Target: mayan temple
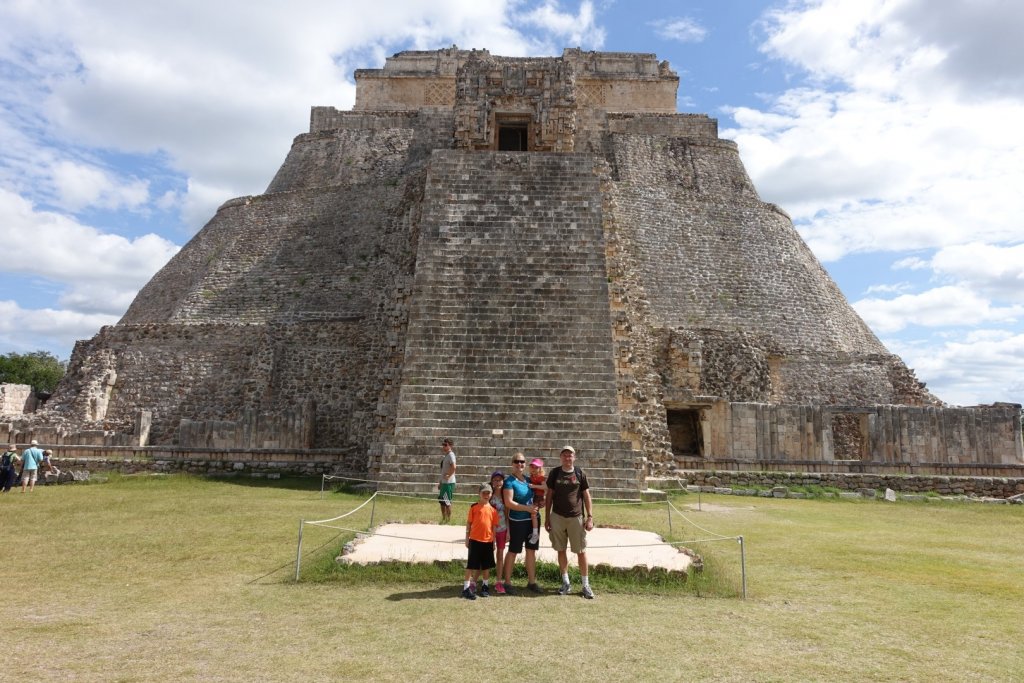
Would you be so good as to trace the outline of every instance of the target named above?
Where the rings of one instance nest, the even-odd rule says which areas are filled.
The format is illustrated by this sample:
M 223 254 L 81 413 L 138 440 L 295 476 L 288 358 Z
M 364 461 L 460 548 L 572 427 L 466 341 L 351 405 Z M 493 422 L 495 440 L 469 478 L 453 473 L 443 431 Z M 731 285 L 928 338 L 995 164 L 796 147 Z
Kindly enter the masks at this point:
M 454 48 L 396 53 L 381 69 L 356 70 L 357 99 L 351 112 L 318 106 L 263 195 L 232 199 L 141 291 L 119 323 L 76 345 L 68 375 L 34 425 L 35 434 L 53 443 L 149 449 L 167 459 L 317 464 L 321 471 L 364 473 L 400 490 L 433 491 L 443 435 L 455 439 L 461 487 L 468 487 L 519 450 L 551 460 L 564 443 L 573 443 L 600 496 L 636 498 L 648 476 L 676 468 L 781 466 L 802 471 L 843 464 L 1021 465 L 1020 405 L 945 408 L 863 322 L 797 233 L 784 210 L 760 199 L 744 169 L 736 143 L 719 138 L 715 118 L 676 112 L 678 75 L 652 54 L 564 51 L 560 58 L 509 58 Z

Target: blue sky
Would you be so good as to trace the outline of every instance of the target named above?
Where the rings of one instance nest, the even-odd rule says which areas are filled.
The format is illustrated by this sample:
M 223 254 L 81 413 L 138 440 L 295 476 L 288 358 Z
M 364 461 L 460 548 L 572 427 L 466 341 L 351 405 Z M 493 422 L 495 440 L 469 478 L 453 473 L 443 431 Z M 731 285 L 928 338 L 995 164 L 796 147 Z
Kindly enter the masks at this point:
M 139 288 L 230 198 L 264 191 L 295 136 L 307 130 L 310 105 L 352 106 L 354 68 L 381 66 L 385 57 L 403 49 L 486 48 L 499 56 L 560 55 L 563 48 L 651 52 L 669 61 L 680 77 L 678 110 L 716 116 L 722 136 L 734 140 L 762 198 L 782 206 L 851 302 L 893 352 L 900 354 L 940 398 L 957 405 L 1024 400 L 1024 128 L 1024 4 L 1014 0 L 706 0 L 692 1 L 381 0 L 375 3 L 307 1 L 127 3 L 113 0 L 0 0 L 0 353 L 45 349 L 67 359 L 74 343 L 117 321 Z

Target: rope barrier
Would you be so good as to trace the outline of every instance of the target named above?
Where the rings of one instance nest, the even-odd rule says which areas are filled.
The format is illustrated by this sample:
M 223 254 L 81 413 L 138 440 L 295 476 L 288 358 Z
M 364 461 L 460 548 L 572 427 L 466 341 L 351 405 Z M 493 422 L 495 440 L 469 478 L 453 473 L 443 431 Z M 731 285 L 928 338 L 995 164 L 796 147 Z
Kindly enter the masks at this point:
M 314 551 L 333 541 L 344 532 L 352 533 L 363 537 L 375 535 L 399 540 L 437 543 L 453 545 L 462 545 L 465 541 L 461 539 L 449 541 L 419 538 L 377 533 L 371 530 L 360 530 L 331 525 L 330 523 L 350 516 L 369 504 L 375 503 L 377 497 L 419 500 L 435 500 L 428 494 L 420 495 L 375 491 L 372 496 L 351 511 L 329 519 L 309 521 L 300 520 L 298 545 L 296 555 L 295 581 L 299 581 L 302 553 L 302 541 L 304 524 L 309 524 L 338 531 L 334 537 Z M 668 525 L 671 533 L 673 511 L 695 528 L 709 535 L 709 537 L 678 541 L 643 544 L 633 544 L 602 546 L 588 546 L 589 549 L 610 549 L 656 547 L 664 545 L 675 547 L 690 544 L 737 540 L 740 546 L 741 574 L 742 582 L 741 595 L 746 598 L 745 540 L 743 536 L 725 536 L 705 528 L 696 523 L 674 505 L 669 497 L 665 501 L 668 508 Z M 644 505 L 660 505 L 662 501 L 653 501 L 614 499 L 595 499 L 601 501 L 601 506 Z M 329 479 L 337 479 L 375 484 L 389 484 L 393 482 L 324 474 L 322 477 L 321 498 L 324 490 L 324 483 Z M 472 500 L 472 494 L 455 494 Z M 370 527 L 373 523 L 373 514 L 371 513 Z M 680 490 L 685 490 L 678 479 Z
M 325 522 L 332 522 L 346 517 L 360 510 L 376 498 L 378 494 L 374 493 L 373 495 L 357 507 L 349 512 L 336 517 L 322 520 L 308 521 L 307 524 L 321 524 Z

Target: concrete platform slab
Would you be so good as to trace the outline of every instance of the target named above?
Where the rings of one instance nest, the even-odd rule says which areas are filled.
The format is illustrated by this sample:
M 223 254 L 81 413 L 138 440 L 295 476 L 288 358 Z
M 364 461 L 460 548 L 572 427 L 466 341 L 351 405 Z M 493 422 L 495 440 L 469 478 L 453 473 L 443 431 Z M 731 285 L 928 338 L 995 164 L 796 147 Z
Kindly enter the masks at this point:
M 377 528 L 373 534 L 362 535 L 349 545 L 339 560 L 347 563 L 366 564 L 384 561 L 397 561 L 415 563 L 428 563 L 436 561 L 465 561 L 464 527 L 457 525 L 387 523 Z M 639 565 L 686 573 L 692 563 L 692 557 L 665 542 L 659 535 L 652 532 L 598 527 L 589 533 L 587 554 L 591 565 L 606 564 L 616 568 L 629 569 Z M 551 548 L 546 534 L 542 533 L 538 560 L 556 564 L 558 555 Z M 570 565 L 575 566 L 575 557 L 570 554 Z

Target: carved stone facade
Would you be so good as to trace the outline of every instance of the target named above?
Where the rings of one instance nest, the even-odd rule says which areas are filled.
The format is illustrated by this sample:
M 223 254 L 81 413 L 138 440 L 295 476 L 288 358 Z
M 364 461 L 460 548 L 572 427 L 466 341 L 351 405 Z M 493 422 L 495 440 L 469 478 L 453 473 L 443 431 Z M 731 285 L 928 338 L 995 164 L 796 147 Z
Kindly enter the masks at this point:
M 560 58 L 507 58 L 453 47 L 432 52 L 399 52 L 381 68 L 356 71 L 357 99 L 352 112 L 314 106 L 308 134 L 300 135 L 264 195 L 230 200 L 139 294 L 119 324 L 76 346 L 67 378 L 36 421 L 7 425 L 11 435 L 50 428 L 56 440 L 98 429 L 106 440 L 175 448 L 304 449 L 319 451 L 403 489 L 426 491 L 434 486 L 439 437 L 453 436 L 466 482 L 481 479 L 518 449 L 553 459 L 564 442 L 573 443 L 601 495 L 636 497 L 647 475 L 695 461 L 755 467 L 758 462 L 873 463 L 999 464 L 1003 468 L 1023 467 L 1019 405 L 947 410 L 863 323 L 796 232 L 784 210 L 760 200 L 741 162 L 736 144 L 719 138 L 714 118 L 674 112 L 679 77 L 652 54 L 565 51 Z

